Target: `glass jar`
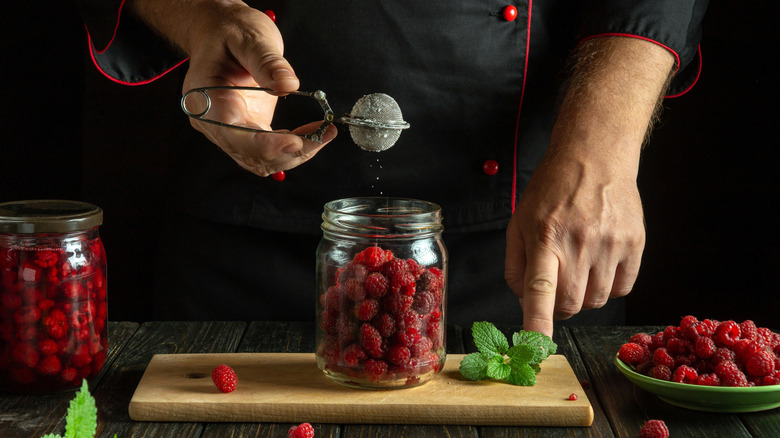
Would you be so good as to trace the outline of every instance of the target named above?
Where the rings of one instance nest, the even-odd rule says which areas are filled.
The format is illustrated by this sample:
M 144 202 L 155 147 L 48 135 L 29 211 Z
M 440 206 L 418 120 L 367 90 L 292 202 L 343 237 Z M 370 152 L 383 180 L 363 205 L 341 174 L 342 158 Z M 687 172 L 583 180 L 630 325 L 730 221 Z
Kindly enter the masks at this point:
M 36 200 L 0 203 L 0 391 L 24 394 L 52 393 L 77 389 L 85 377 L 88 381 L 98 374 L 105 360 L 107 348 L 106 259 L 98 229 L 102 222 L 102 210 L 94 205 L 75 201 Z
M 316 357 L 319 368 L 335 382 L 352 387 L 371 388 L 392 388 L 416 386 L 432 379 L 441 369 L 446 358 L 445 326 L 447 274 L 447 251 L 442 239 L 441 209 L 438 205 L 420 200 L 380 197 L 362 197 L 331 201 L 324 206 L 322 227 L 323 235 L 317 250 L 317 316 Z

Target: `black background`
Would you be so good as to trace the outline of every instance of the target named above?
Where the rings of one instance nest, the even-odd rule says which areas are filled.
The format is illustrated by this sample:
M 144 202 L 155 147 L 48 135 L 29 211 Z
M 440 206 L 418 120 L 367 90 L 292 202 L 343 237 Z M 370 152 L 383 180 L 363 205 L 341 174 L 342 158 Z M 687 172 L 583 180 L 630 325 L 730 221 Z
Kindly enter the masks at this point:
M 685 96 L 666 100 L 663 118 L 642 158 L 639 181 L 647 222 L 647 242 L 640 275 L 628 302 L 630 324 L 677 324 L 685 314 L 721 319 L 753 319 L 761 326 L 776 326 L 780 302 L 778 216 L 780 189 L 777 176 L 779 153 L 777 135 L 778 75 L 776 59 L 780 8 L 775 1 L 713 1 L 706 17 L 702 47 L 704 69 L 698 84 Z M 39 198 L 77 199 L 95 203 L 106 211 L 101 233 L 109 256 L 110 311 L 112 320 L 146 320 L 150 298 L 144 291 L 149 279 L 148 263 L 154 256 L 154 228 L 158 226 L 161 186 L 167 159 L 165 145 L 172 135 L 169 117 L 160 102 L 177 102 L 176 74 L 140 88 L 117 85 L 98 73 L 87 58 L 86 30 L 69 2 L 30 1 L 4 2 L 0 9 L 2 23 L 0 96 L 0 202 Z

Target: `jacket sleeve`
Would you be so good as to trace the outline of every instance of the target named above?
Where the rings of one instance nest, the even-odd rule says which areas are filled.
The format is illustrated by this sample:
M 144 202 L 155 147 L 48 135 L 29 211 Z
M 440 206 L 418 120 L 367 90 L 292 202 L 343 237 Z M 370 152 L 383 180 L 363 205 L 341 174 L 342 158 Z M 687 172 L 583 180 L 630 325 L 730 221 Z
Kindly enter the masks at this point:
M 671 52 L 675 57 L 677 70 L 673 78 L 667 97 L 674 97 L 684 94 L 696 83 L 701 69 L 700 43 L 702 30 L 701 25 L 709 0 L 588 0 L 584 6 L 579 37 L 580 41 L 600 36 L 616 35 L 640 38 L 658 44 Z
M 118 83 L 128 85 L 139 85 L 149 83 L 171 71 L 186 61 L 186 55 L 166 41 L 138 19 L 125 8 L 125 0 L 77 0 L 77 4 L 84 20 L 88 36 L 89 50 L 93 63 L 100 72 L 110 79 Z

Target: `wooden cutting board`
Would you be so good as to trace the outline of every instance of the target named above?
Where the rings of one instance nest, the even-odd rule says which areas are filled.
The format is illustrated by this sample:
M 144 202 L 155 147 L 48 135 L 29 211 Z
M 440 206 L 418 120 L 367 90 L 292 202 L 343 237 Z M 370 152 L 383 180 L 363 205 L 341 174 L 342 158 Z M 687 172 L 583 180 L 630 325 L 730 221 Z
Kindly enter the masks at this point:
M 286 422 L 392 424 L 524 425 L 529 426 L 590 426 L 593 420 L 593 409 L 565 356 L 554 355 L 543 361 L 536 386 L 522 387 L 496 381 L 469 381 L 462 378 L 457 368 L 464 355 L 449 354 L 443 369 L 432 381 L 416 387 L 384 390 L 352 389 L 332 382 L 317 368 L 314 353 L 231 353 L 227 354 L 156 354 L 150 362 L 129 405 L 129 416 L 136 421 L 236 422 Z M 219 393 L 211 379 L 211 370 L 223 363 L 231 366 L 237 372 L 239 384 L 233 393 Z M 578 394 L 578 401 L 567 400 L 571 393 Z

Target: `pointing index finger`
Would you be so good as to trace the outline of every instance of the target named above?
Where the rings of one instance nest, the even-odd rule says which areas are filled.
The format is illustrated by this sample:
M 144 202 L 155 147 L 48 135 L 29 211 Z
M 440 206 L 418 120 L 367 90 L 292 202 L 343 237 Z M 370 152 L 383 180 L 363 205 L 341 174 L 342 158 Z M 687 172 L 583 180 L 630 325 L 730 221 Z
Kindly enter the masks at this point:
M 552 337 L 553 331 L 553 317 L 555 308 L 559 261 L 556 255 L 545 247 L 535 246 L 529 249 L 524 281 L 523 302 L 523 326 L 526 331 L 537 331 Z

